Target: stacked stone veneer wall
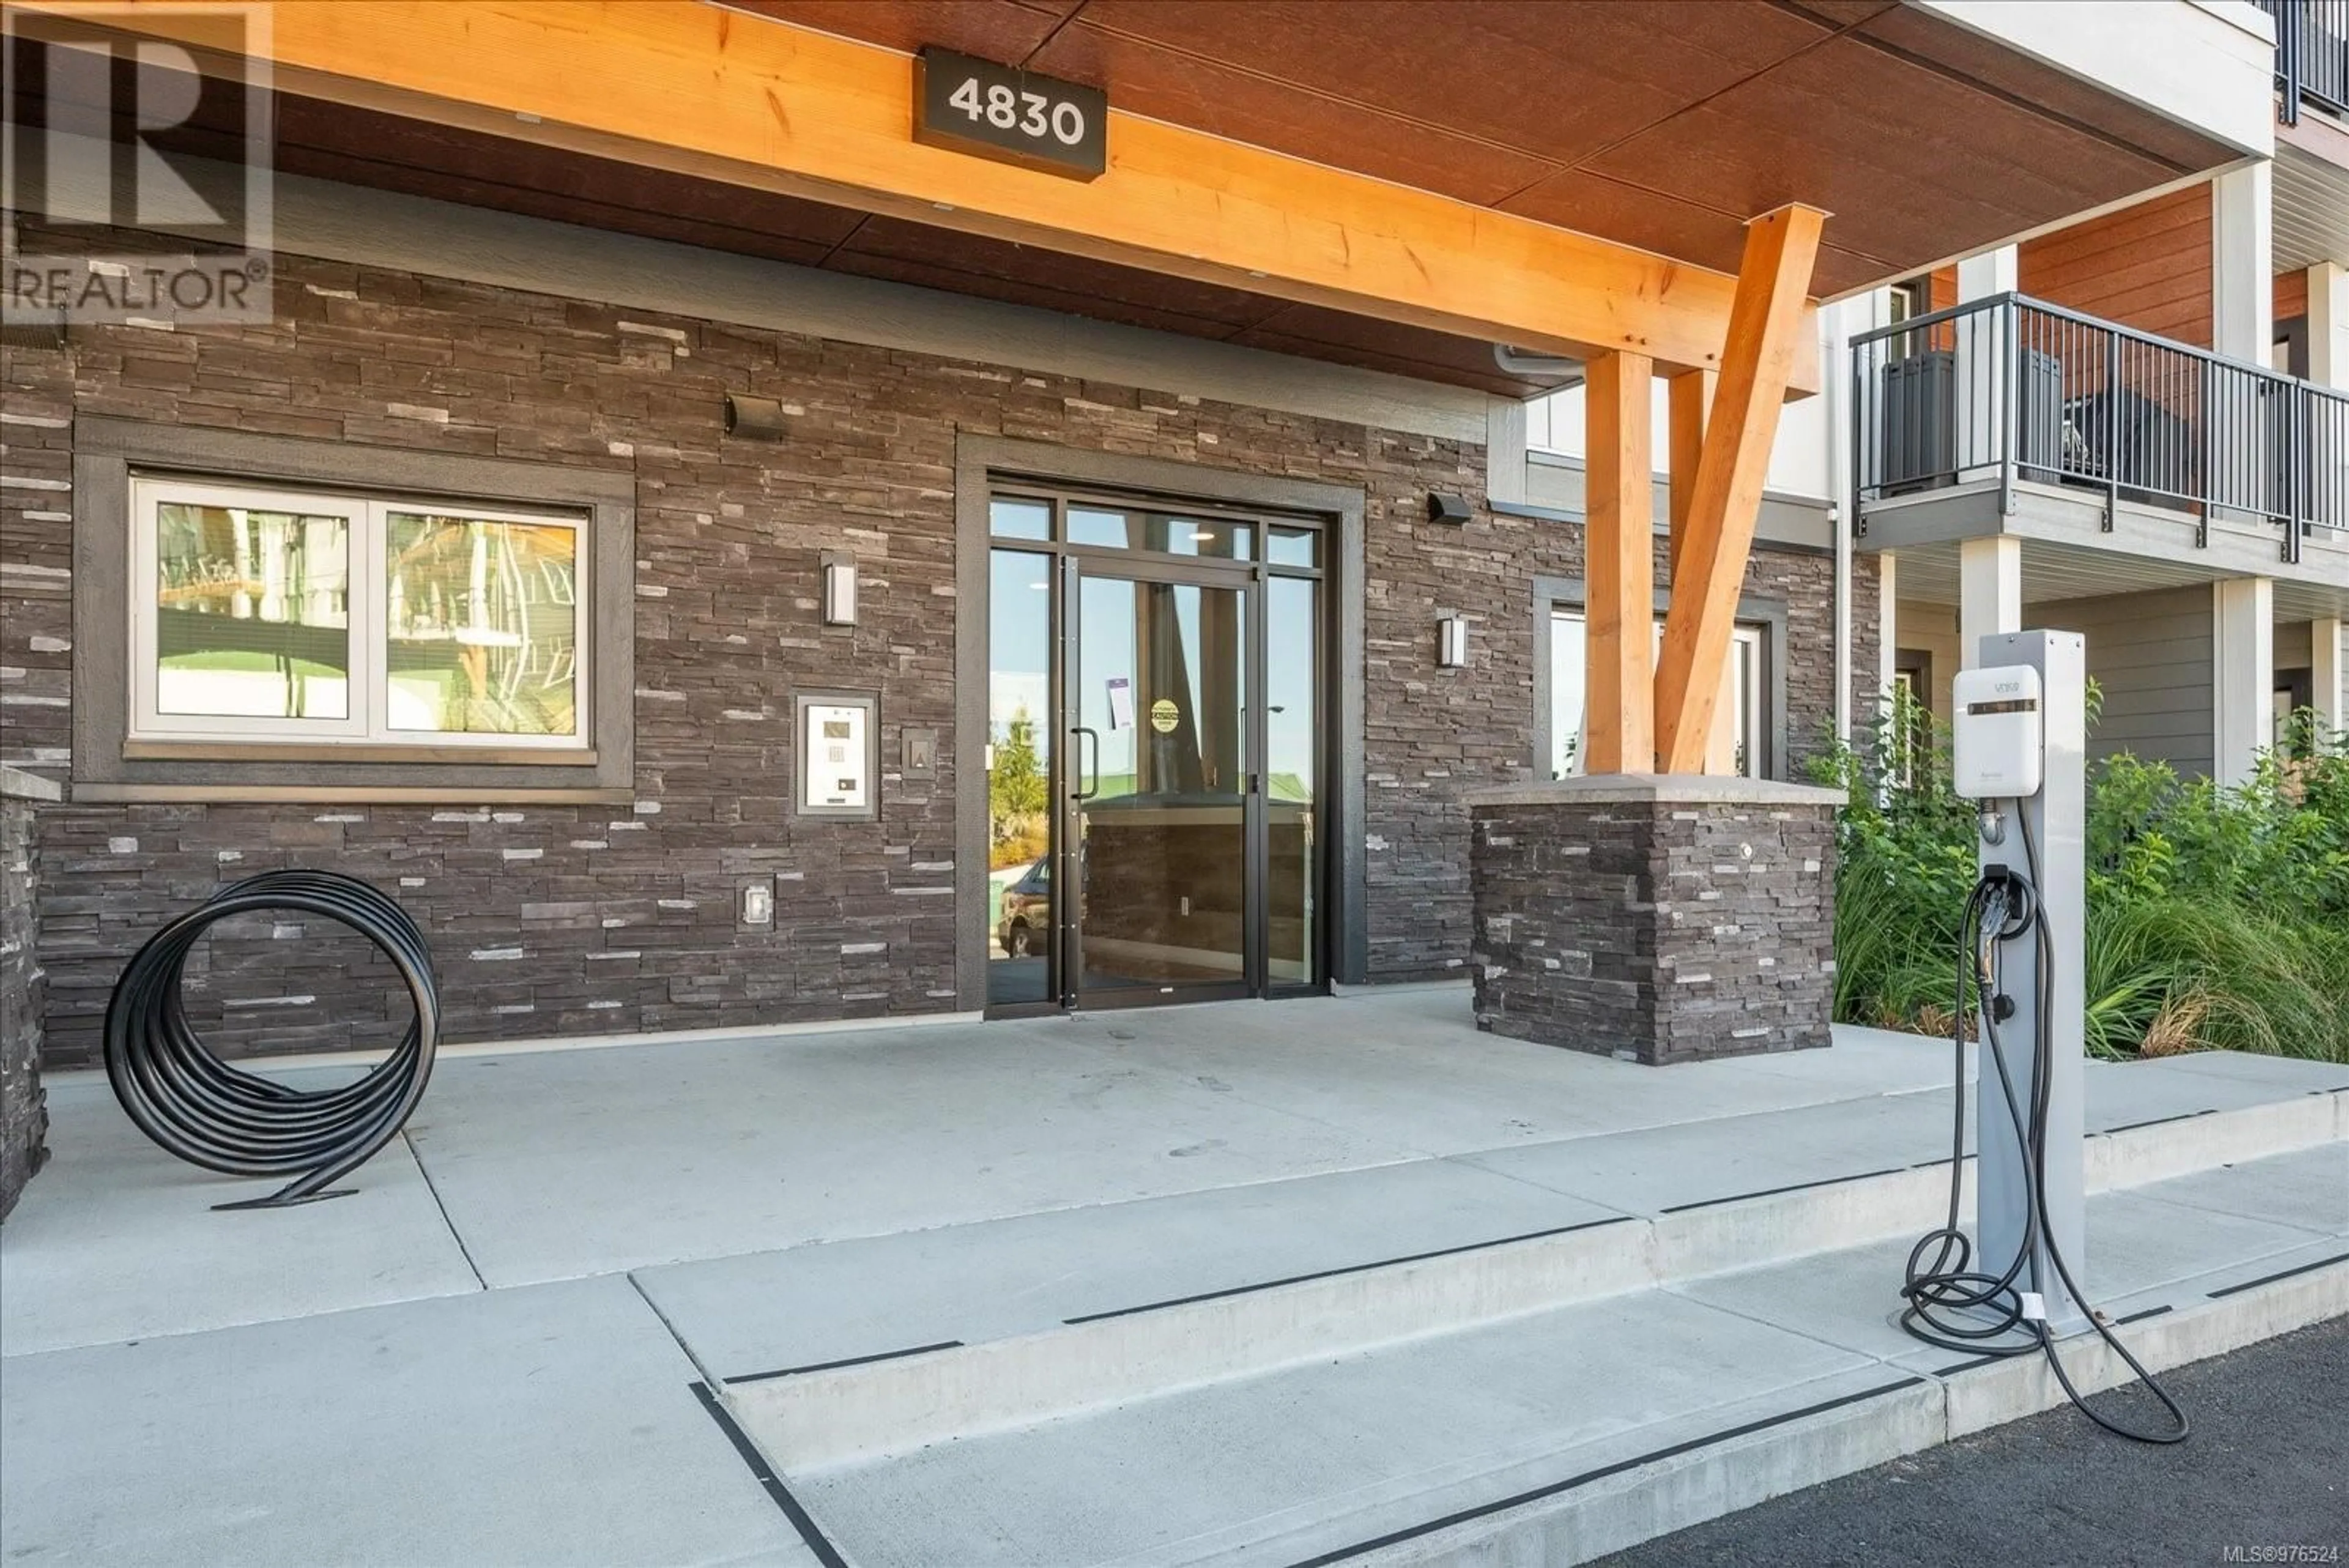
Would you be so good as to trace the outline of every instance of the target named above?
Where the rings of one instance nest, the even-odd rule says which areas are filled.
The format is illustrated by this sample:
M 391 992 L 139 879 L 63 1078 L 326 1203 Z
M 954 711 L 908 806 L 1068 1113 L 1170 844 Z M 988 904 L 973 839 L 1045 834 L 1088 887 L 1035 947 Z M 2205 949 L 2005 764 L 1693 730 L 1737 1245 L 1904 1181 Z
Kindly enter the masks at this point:
M 1828 1045 L 1833 996 L 1833 815 L 1837 798 L 1827 791 L 1722 779 L 1594 780 L 1490 792 L 1476 798 L 1472 865 L 1478 929 L 1474 973 L 1478 1026 L 1520 1038 L 1659 1064 Z
M 0 1218 L 11 1211 L 25 1185 L 45 1160 L 47 1118 L 40 1075 L 43 1045 L 44 978 L 36 944 L 36 892 L 39 874 L 33 798 L 39 781 L 24 781 L 11 770 L 0 769 Z
M 78 326 L 64 348 L 0 348 L 8 485 L 0 488 L 0 647 L 8 760 L 62 778 L 68 757 L 72 420 L 82 414 L 568 463 L 632 474 L 636 489 L 635 799 L 629 805 L 67 805 L 47 815 L 42 931 L 53 1063 L 90 1063 L 109 987 L 140 937 L 227 878 L 276 865 L 329 866 L 379 882 L 413 909 L 435 943 L 450 1040 L 781 1023 L 954 1008 L 954 771 L 978 756 L 954 735 L 954 451 L 963 431 L 1350 485 L 1366 494 L 1365 704 L 1369 973 L 1375 980 L 1459 974 L 1471 949 L 1466 787 L 1522 779 L 1530 763 L 1532 576 L 1580 573 L 1578 526 L 1481 511 L 1464 527 L 1426 522 L 1426 493 L 1485 494 L 1481 446 L 1008 368 L 292 255 L 279 258 L 274 324 L 196 329 Z M 229 1050 L 316 1050 L 380 1038 L 406 1017 L 396 982 L 360 947 L 291 923 L 253 922 L 217 940 L 190 978 L 198 1026 Z M 791 695 L 807 686 L 879 689 L 885 774 L 895 769 L 903 726 L 939 732 L 936 777 L 885 780 L 877 822 L 795 819 L 789 810 Z M 1832 706 L 1832 566 L 1824 554 L 1757 551 L 1747 588 L 1788 600 L 1797 745 L 1822 735 Z M 819 556 L 853 551 L 863 577 L 858 627 L 817 625 Z M 725 438 L 718 410 L 728 391 L 779 400 L 792 428 L 778 444 Z M 1439 610 L 1473 618 L 1472 669 L 1439 670 L 1433 643 Z M 772 925 L 737 927 L 737 883 L 780 877 Z

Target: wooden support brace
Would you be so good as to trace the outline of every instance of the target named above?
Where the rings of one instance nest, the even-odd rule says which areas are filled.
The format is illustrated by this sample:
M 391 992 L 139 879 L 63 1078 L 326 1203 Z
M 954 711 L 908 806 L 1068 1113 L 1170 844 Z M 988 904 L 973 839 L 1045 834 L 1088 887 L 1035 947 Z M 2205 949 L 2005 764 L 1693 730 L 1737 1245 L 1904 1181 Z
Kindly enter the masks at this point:
M 1805 302 L 1826 213 L 1807 206 L 1791 205 L 1754 220 L 1749 230 L 1717 382 L 1683 526 L 1674 530 L 1671 594 L 1656 680 L 1656 736 L 1661 768 L 1670 773 L 1700 773 L 1705 768 L 1733 631 L 1734 616 L 1783 400 L 1803 329 Z
M 1695 481 L 1702 459 L 1706 417 L 1715 389 L 1716 374 L 1705 371 L 1686 371 L 1669 378 L 1669 421 L 1667 467 L 1669 472 L 1670 528 L 1670 557 L 1672 578 L 1677 581 L 1689 513 L 1693 499 Z
M 1583 762 L 1586 774 L 1647 773 L 1654 770 L 1652 457 L 1651 426 L 1651 359 L 1620 352 L 1594 358 L 1586 367 L 1586 752 Z
M 1668 441 L 1670 558 L 1671 580 L 1677 583 L 1697 473 L 1701 463 L 1706 419 L 1715 389 L 1717 374 L 1708 371 L 1683 371 L 1670 378 Z M 1711 774 L 1730 774 L 1737 769 L 1733 703 L 1740 697 L 1731 670 L 1723 669 L 1724 691 L 1729 700 L 1716 711 L 1704 771 Z

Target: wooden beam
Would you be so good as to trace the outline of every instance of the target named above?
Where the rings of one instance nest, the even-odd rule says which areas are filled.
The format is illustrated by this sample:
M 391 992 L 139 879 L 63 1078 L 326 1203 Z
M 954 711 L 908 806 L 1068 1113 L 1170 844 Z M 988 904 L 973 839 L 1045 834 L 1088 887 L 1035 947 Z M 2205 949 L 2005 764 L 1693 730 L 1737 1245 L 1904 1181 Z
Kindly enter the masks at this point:
M 1107 173 L 1086 184 L 914 142 L 912 61 L 890 49 L 688 0 L 277 0 L 266 36 L 278 88 L 900 217 L 1461 335 L 1578 357 L 1626 348 L 1677 369 L 1717 364 L 1736 286 L 1729 276 L 1605 240 L 1112 109 Z M 137 0 L 109 14 L 129 30 L 203 49 L 199 0 Z M 1797 391 L 1816 390 L 1815 351 L 1792 375 Z M 26 9 L 67 9 L 70 0 L 26 0 Z
M 1657 679 L 1657 741 L 1663 771 L 1693 774 L 1704 769 L 1733 628 L 1735 611 L 1789 371 L 1805 328 L 1802 309 L 1826 215 L 1817 210 L 1795 204 L 1754 220 L 1749 229 L 1721 369 L 1677 558 Z
M 1677 580 L 1686 524 L 1702 456 L 1706 414 L 1713 396 L 1716 375 L 1708 371 L 1682 371 L 1668 380 L 1669 424 L 1668 441 L 1670 557 L 1672 578 Z
M 1586 735 L 1583 771 L 1588 774 L 1650 773 L 1655 769 L 1651 406 L 1652 361 L 1641 356 L 1616 352 L 1591 359 L 1586 369 Z
M 1701 463 L 1706 415 L 1715 389 L 1716 373 L 1709 371 L 1685 371 L 1670 379 L 1668 441 L 1670 581 L 1678 582 L 1697 473 Z M 1725 664 L 1723 676 L 1724 698 L 1715 715 L 1703 771 L 1712 774 L 1733 774 L 1736 764 L 1733 702 L 1738 695 L 1731 670 Z

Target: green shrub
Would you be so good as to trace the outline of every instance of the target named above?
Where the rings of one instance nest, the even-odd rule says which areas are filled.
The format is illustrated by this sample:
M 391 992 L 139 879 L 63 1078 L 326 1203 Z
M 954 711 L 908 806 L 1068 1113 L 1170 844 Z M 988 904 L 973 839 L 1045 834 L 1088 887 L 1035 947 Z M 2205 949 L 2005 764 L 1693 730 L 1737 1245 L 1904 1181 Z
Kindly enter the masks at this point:
M 2325 734 L 2305 711 L 2247 784 L 2230 789 L 2122 753 L 2092 767 L 2087 801 L 2086 1044 L 2106 1058 L 2210 1047 L 2349 1062 L 2349 734 Z M 1848 795 L 1838 819 L 1836 1012 L 1844 1021 L 1941 1033 L 1973 999 L 1961 991 L 1956 926 L 1976 872 L 1973 805 L 1951 794 L 1947 731 L 1902 691 L 1868 735 L 1831 751 L 1813 770 Z

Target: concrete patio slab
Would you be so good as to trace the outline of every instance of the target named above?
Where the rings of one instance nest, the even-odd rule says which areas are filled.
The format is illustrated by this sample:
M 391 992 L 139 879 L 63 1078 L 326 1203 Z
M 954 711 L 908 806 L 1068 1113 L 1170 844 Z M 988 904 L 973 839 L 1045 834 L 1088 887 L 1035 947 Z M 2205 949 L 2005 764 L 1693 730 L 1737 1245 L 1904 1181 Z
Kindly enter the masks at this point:
M 485 1279 L 508 1285 L 1383 1163 L 1415 1152 L 1389 1140 L 1269 1107 L 1095 1052 L 1078 1025 L 1050 1022 L 1020 1027 L 971 1025 L 745 1042 L 693 1043 L 643 1050 L 589 1051 L 451 1062 L 419 1110 L 409 1136 Z
M 2229 1054 L 2211 1053 L 2140 1062 L 2086 1064 L 2083 1080 L 2092 1131 L 2212 1110 L 2224 1110 L 2341 1088 L 2349 1089 L 2349 1068 L 2275 1057 L 2237 1058 L 2258 1065 L 2250 1070 L 2216 1070 L 2202 1064 Z
M 54 1085 L 58 1154 L 0 1239 L 7 1540 L 74 1563 L 802 1563 L 784 1504 L 820 1480 L 852 1562 L 1041 1562 L 1113 1545 L 1130 1560 L 1303 1560 L 1466 1507 L 1539 1516 L 1558 1561 L 1719 1508 L 2036 1407 L 2053 1396 L 2029 1366 L 1955 1375 L 1890 1327 L 1900 1254 L 1937 1213 L 1952 1053 L 1939 1043 L 1860 1032 L 1833 1050 L 1658 1070 L 1478 1034 L 1457 987 L 1304 1002 L 451 1058 L 402 1143 L 357 1173 L 358 1197 L 276 1213 L 218 1215 L 206 1206 L 234 1189 L 146 1146 L 94 1079 Z M 2342 1069 L 2196 1059 L 2090 1068 L 2089 1141 L 2091 1280 L 2172 1355 L 2209 1353 L 2345 1303 Z M 779 1478 L 717 1417 L 820 1416 L 844 1401 L 864 1415 L 856 1431 L 798 1428 L 772 1452 L 811 1457 Z M 706 1402 L 689 1385 L 874 1355 L 878 1362 L 726 1386 Z M 1761 1264 L 1718 1298 L 1692 1274 Z M 1423 1556 L 1464 1524 L 1393 1549 Z
M 1199 1016 L 1182 1020 L 1169 1011 L 1078 1016 L 1071 1026 L 1122 1063 L 1154 1068 L 1188 1082 L 1212 1080 L 1220 1092 L 1431 1154 L 1452 1154 L 1840 1100 L 1948 1082 L 1949 1054 L 1916 1038 L 1868 1032 L 1830 1051 L 1686 1064 L 1668 1072 L 1476 1032 L 1465 987 L 1431 986 L 1269 1004 L 1240 1002 L 1183 1010 Z M 1431 1074 L 1431 1057 L 1441 1055 L 1442 1071 Z
M 54 1085 L 48 1098 L 54 1161 L 28 1188 L 0 1235 L 0 1354 L 12 1355 L 288 1318 L 482 1288 L 404 1140 L 396 1140 L 352 1178 L 353 1196 L 273 1211 L 215 1213 L 213 1204 L 265 1195 L 284 1182 L 222 1177 L 181 1163 L 147 1140 L 122 1113 L 101 1079 Z
M 143 1342 L 9 1358 L 0 1446 L 0 1530 L 10 1563 L 99 1568 L 278 1568 L 360 1564 L 517 1568 L 811 1564 L 815 1561 L 691 1390 L 695 1370 L 626 1280 L 614 1279 L 471 1294 Z
M 1653 1069 L 1478 1033 L 1458 986 L 1385 993 L 991 1023 L 462 1057 L 444 1063 L 408 1137 L 357 1174 L 359 1196 L 272 1215 L 217 1215 L 207 1206 L 230 1191 L 263 1190 L 193 1171 L 145 1143 L 93 1077 L 55 1085 L 57 1167 L 33 1186 L 1 1241 L 0 1348 L 30 1350 L 146 1336 L 468 1290 L 542 1282 L 1096 1209 L 1109 1213 L 1000 1231 L 986 1241 L 921 1241 L 915 1273 L 932 1282 L 862 1316 L 812 1311 L 781 1336 L 754 1316 L 678 1303 L 723 1376 L 1013 1331 L 1024 1312 L 1062 1318 L 1536 1231 L 1597 1210 L 1653 1214 L 1930 1162 L 1946 1148 L 1951 1051 L 1935 1042 L 1863 1030 L 1832 1050 Z M 2332 1136 L 2348 1097 L 2320 1092 L 2349 1070 L 2275 1061 L 2211 1071 L 2189 1059 L 2089 1068 L 2087 1124 L 2137 1127 L 2187 1171 L 2240 1156 L 2248 1135 L 2211 1111 L 2253 1109 L 2296 1139 Z M 939 1311 L 1055 1278 L 1072 1280 L 951 1332 L 931 1323 Z M 820 1261 L 745 1262 L 738 1278 L 765 1291 L 857 1260 L 836 1251 Z M 1470 1167 L 1522 1192 L 1430 1168 L 1350 1189 L 1336 1175 L 1433 1163 Z M 2124 1161 L 2090 1141 L 2092 1188 Z M 1116 1208 L 1218 1192 L 1197 1210 Z M 730 1300 L 732 1272 L 717 1271 L 702 1302 Z M 1249 1188 L 1301 1180 L 1309 1185 L 1249 1197 Z M 958 1259 L 988 1262 L 960 1283 Z
M 2160 1059 L 2159 1065 L 2179 1071 L 2290 1086 L 2314 1092 L 2349 1093 L 2349 1066 L 2301 1059 L 2213 1051 L 2193 1053 Z
M 1481 1168 L 1612 1208 L 1651 1215 L 1682 1207 L 1868 1172 L 1904 1168 L 1946 1151 L 1950 1127 L 1949 1090 L 1884 1094 L 1465 1155 L 1462 1158 Z

